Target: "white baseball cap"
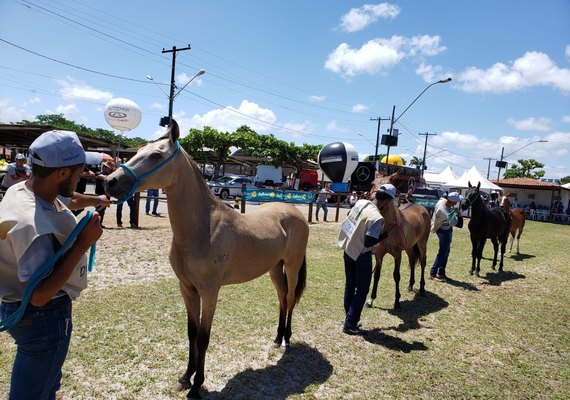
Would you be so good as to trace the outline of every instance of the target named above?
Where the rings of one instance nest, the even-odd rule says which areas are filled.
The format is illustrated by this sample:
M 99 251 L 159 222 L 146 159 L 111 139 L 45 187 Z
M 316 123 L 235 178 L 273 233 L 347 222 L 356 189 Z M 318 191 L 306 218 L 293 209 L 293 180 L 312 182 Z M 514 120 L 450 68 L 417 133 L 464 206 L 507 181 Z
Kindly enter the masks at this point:
M 86 155 L 82 145 L 76 133 L 69 131 L 53 130 L 45 132 L 36 139 L 31 145 L 29 149 L 31 154 L 31 160 L 33 164 L 51 168 L 58 168 L 71 166 L 85 163 Z
M 25 155 L 21 153 L 18 153 L 15 157 L 16 160 L 22 159 L 26 159 Z
M 379 186 L 377 190 L 377 192 L 384 193 L 388 194 L 391 198 L 395 198 L 397 195 L 397 190 L 394 185 L 390 184 L 384 184 L 380 186 Z
M 447 199 L 447 200 L 452 202 L 455 203 L 461 202 L 464 198 L 465 197 L 461 196 L 458 192 L 452 192 L 448 194 Z

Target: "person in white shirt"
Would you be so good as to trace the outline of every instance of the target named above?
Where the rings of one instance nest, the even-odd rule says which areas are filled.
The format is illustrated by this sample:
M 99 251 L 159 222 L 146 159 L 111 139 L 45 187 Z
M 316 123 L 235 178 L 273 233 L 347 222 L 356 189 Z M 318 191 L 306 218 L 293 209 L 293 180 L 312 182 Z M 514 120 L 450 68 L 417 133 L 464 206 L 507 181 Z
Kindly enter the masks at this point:
M 452 228 L 457 225 L 461 217 L 459 216 L 457 211 L 454 207 L 464 199 L 458 192 L 453 192 L 448 194 L 447 198 L 441 198 L 435 206 L 431 222 L 431 231 L 437 234 L 439 241 L 439 247 L 438 252 L 430 271 L 430 279 L 434 279 L 440 281 L 445 282 L 448 278 L 445 270 L 450 252 L 450 248 L 452 240 Z
M 6 190 L 13 185 L 19 182 L 27 180 L 31 175 L 31 171 L 30 167 L 26 163 L 26 158 L 24 154 L 18 153 L 15 158 L 15 162 L 8 164 L 6 173 L 3 178 L 1 185 L 1 190 Z

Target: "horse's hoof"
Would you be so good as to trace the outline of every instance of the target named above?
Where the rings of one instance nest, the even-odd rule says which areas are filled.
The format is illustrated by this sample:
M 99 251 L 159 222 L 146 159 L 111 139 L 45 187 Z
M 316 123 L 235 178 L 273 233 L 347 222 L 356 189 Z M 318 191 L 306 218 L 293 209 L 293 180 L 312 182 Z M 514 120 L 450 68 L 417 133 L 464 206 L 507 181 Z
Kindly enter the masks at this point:
M 201 399 L 201 397 L 199 393 L 199 389 L 191 389 L 189 393 L 187 394 L 186 398 L 189 399 Z
M 373 301 L 370 301 L 366 303 L 366 304 L 368 308 L 372 308 L 373 306 Z
M 477 278 L 478 277 L 480 277 L 480 275 L 478 271 L 476 273 Z
M 173 390 L 177 392 L 181 392 L 190 389 L 190 385 L 189 381 L 187 382 L 182 382 L 178 381 L 173 387 Z
M 412 286 L 408 286 L 408 292 L 413 292 L 413 287 Z
M 472 269 L 470 272 L 469 270 L 469 275 L 471 275 L 471 277 L 474 273 Z
M 394 309 L 400 309 L 401 307 L 399 301 L 398 303 L 394 303 Z
M 491 267 L 493 271 L 494 270 L 496 269 L 494 265 Z

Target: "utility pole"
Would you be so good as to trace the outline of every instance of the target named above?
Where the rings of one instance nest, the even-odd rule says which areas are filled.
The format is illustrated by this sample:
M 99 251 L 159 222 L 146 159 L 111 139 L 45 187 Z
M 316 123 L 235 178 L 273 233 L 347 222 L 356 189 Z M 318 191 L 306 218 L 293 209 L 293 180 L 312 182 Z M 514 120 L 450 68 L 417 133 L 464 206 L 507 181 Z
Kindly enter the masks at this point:
M 395 106 L 394 104 L 390 121 L 390 125 L 389 132 L 390 140 L 392 139 L 393 127 L 395 122 L 394 119 L 395 110 Z M 385 169 L 386 167 L 385 175 L 389 175 L 388 164 L 389 166 L 389 163 L 390 141 L 387 146 L 386 161 L 385 165 L 386 165 Z
M 492 160 L 495 160 L 492 158 L 483 158 L 484 160 L 488 160 L 488 167 L 487 174 L 486 178 L 489 179 L 490 169 L 490 165 Z
M 163 49 L 161 53 L 172 53 L 171 79 L 170 86 L 169 104 L 169 108 L 168 121 L 165 120 L 165 118 L 162 118 L 160 124 L 161 126 L 165 126 L 171 123 L 173 112 L 173 105 L 175 94 L 174 96 L 175 86 L 175 71 L 176 57 L 176 53 L 180 51 L 190 50 L 191 48 L 189 44 L 187 48 L 178 48 L 174 45 L 171 50 L 167 50 Z
M 425 176 L 424 175 L 425 165 L 425 161 L 427 149 L 428 137 L 438 135 L 436 134 L 431 134 L 427 132 L 423 133 L 419 133 L 418 135 L 423 136 L 425 136 L 425 140 L 423 156 L 422 160 L 421 173 L 421 177 Z
M 387 121 L 391 119 L 389 118 L 384 118 L 378 117 L 376 118 L 370 118 L 371 121 L 376 121 L 378 122 L 377 127 L 377 134 L 375 148 L 374 160 L 375 164 L 374 163 L 376 172 L 379 169 L 378 152 L 380 137 L 380 127 L 381 121 Z
M 498 167 L 497 181 L 497 185 L 498 184 L 500 177 L 501 168 L 505 167 L 506 169 L 506 162 L 503 161 L 504 151 L 504 147 L 502 147 L 502 150 L 500 160 L 496 162 L 496 166 Z

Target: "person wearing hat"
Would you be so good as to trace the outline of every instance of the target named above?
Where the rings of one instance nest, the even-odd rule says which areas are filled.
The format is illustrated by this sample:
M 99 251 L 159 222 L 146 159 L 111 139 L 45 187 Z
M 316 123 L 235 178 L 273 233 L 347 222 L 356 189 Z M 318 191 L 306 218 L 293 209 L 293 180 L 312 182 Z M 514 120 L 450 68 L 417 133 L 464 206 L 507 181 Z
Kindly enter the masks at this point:
M 452 236 L 453 226 L 457 226 L 461 219 L 461 217 L 458 213 L 455 205 L 460 203 L 463 197 L 456 192 L 450 192 L 447 196 L 440 199 L 434 208 L 431 223 L 431 231 L 437 234 L 439 242 L 439 249 L 433 264 L 430 270 L 430 279 L 433 279 L 444 282 L 448 280 L 445 270 L 450 252 L 450 248 L 452 240 Z
M 15 158 L 15 162 L 7 164 L 7 171 L 3 178 L 1 185 L 1 189 L 5 191 L 10 187 L 15 184 L 19 182 L 27 180 L 31 175 L 31 171 L 30 167 L 26 163 L 26 158 L 24 154 L 18 153 Z
M 78 223 L 70 209 L 103 204 L 102 197 L 75 194 L 74 190 L 85 163 L 85 152 L 75 132 L 57 131 L 44 132 L 30 146 L 32 173 L 28 180 L 13 185 L 7 192 L 0 204 L 0 219 L 14 222 L 4 240 L 0 240 L 0 317 L 4 320 L 19 308 L 26 284 L 65 241 Z M 11 378 L 9 399 L 55 399 L 62 376 L 62 367 L 68 351 L 72 329 L 72 299 L 76 299 L 87 285 L 87 250 L 98 240 L 102 233 L 99 214 L 95 213 L 69 248 L 55 264 L 49 275 L 42 280 L 33 292 L 20 322 L 7 330 L 17 345 Z
M 107 196 L 105 192 L 104 181 L 108 175 L 115 171 L 115 164 L 112 160 L 108 160 L 101 163 L 101 170 L 95 173 L 95 194 L 103 197 L 108 200 L 110 200 L 109 196 Z M 103 222 L 107 206 L 101 205 L 95 208 L 100 216 L 101 227 L 104 228 Z
M 397 191 L 393 185 L 386 184 L 379 187 L 374 196 L 374 201 L 364 199 L 358 200 L 348 214 L 342 225 L 337 244 L 344 250 L 345 282 L 344 299 L 345 319 L 343 327 L 343 332 L 350 335 L 358 335 L 362 333 L 359 322 L 369 289 L 372 276 L 372 247 L 389 236 L 385 231 L 383 217 L 378 210 L 396 197 Z

